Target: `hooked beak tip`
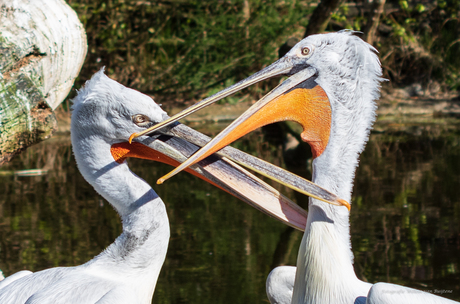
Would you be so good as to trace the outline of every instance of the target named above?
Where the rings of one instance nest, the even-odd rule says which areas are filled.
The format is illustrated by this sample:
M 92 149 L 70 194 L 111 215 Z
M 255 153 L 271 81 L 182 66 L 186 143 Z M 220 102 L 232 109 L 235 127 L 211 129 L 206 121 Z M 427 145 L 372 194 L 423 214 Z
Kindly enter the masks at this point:
M 349 212 L 351 210 L 351 206 L 350 203 L 349 203 L 346 201 L 342 199 L 338 199 L 339 203 L 347 208 Z
M 163 179 L 165 178 L 162 178 L 158 179 L 156 183 L 159 185 L 163 184 L 165 180 Z
M 129 140 L 130 145 L 131 144 L 133 139 L 137 137 L 137 133 L 132 133 L 134 134 L 130 134 L 132 135 L 130 136 L 128 142 Z

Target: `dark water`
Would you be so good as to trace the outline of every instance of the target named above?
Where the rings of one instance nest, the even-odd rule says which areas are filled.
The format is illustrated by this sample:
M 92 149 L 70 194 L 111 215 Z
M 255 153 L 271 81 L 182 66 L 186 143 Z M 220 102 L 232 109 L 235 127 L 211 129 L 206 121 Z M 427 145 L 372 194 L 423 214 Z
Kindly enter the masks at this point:
M 434 292 L 445 289 L 447 297 L 460 300 L 460 131 L 456 125 L 442 126 L 425 124 L 420 126 L 399 127 L 385 126 L 386 132 L 373 134 L 363 155 L 356 175 L 351 216 L 352 243 L 355 256 L 355 268 L 359 277 L 370 282 L 386 281 Z M 166 203 L 171 225 L 171 238 L 166 261 L 160 276 L 154 297 L 153 303 L 267 303 L 265 292 L 265 279 L 272 267 L 283 264 L 294 265 L 301 234 L 267 217 L 225 193 L 186 173 L 182 173 L 160 186 L 155 185 L 156 179 L 171 168 L 165 165 L 138 160 L 130 160 L 130 167 L 153 186 Z M 43 168 L 50 170 L 46 175 L 30 177 L 11 175 L 0 176 L 0 269 L 7 275 L 23 269 L 35 271 L 54 266 L 68 266 L 84 263 L 109 245 L 122 231 L 118 215 L 83 179 L 76 168 L 68 138 L 64 137 L 52 139 L 29 149 L 8 165 L 2 167 L 1 171 Z M 236 146 L 276 164 L 286 165 L 298 173 L 308 176 L 307 159 L 298 157 L 309 153 L 303 144 L 287 151 L 283 141 L 287 135 L 266 137 L 260 130 L 238 142 Z M 285 194 L 305 206 L 306 199 L 280 187 Z M 280 128 L 270 129 L 276 135 Z

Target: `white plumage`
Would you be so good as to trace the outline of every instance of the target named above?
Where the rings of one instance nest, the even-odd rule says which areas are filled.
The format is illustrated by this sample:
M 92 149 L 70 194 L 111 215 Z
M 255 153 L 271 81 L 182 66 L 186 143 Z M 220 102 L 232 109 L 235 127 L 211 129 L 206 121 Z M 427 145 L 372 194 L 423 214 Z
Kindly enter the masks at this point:
M 270 303 L 283 304 L 290 304 L 292 299 L 292 295 L 295 281 L 296 267 L 290 266 L 280 266 L 282 267 L 277 267 L 271 271 L 267 278 L 266 285 L 266 292 Z

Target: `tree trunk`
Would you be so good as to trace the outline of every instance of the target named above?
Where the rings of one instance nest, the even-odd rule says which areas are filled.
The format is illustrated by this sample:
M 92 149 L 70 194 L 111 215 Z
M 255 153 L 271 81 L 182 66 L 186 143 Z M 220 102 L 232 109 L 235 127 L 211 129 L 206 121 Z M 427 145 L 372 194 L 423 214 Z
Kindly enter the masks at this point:
M 322 0 L 318 5 L 310 18 L 304 37 L 306 37 L 310 35 L 319 33 L 323 32 L 326 28 L 330 20 L 332 14 L 345 0 Z
M 87 49 L 86 35 L 83 27 L 74 11 L 62 0 L 0 0 L 0 165 L 9 160 L 16 154 L 27 147 L 49 137 L 56 128 L 56 120 L 53 110 L 63 101 L 70 91 L 83 63 Z
M 370 1 L 368 0 L 369 9 L 368 20 L 366 25 L 364 29 L 363 28 L 364 36 L 364 40 L 368 42 L 368 43 L 372 45 L 375 39 L 375 36 L 377 28 L 378 28 L 379 22 L 380 17 L 384 10 L 385 0 L 376 0 Z

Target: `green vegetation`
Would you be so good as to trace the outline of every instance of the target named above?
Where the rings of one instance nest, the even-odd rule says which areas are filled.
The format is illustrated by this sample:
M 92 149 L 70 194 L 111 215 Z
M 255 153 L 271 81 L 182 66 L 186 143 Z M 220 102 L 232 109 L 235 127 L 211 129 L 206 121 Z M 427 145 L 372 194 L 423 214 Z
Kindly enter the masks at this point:
M 89 45 L 89 54 L 81 78 L 86 79 L 103 65 L 107 66 L 109 74 L 121 82 L 145 92 L 155 94 L 168 95 L 169 99 L 183 97 L 187 98 L 204 96 L 249 75 L 277 58 L 277 48 L 288 37 L 302 31 L 306 23 L 305 15 L 311 11 L 307 4 L 292 0 L 281 2 L 274 0 L 248 1 L 236 0 L 228 1 L 134 1 L 120 0 L 106 1 L 70 0 L 70 4 L 78 13 L 87 30 Z M 257 86 L 252 92 L 257 92 Z
M 154 96 L 159 100 L 173 100 L 182 101 L 204 97 L 249 75 L 277 59 L 279 47 L 290 37 L 301 38 L 318 1 L 306 0 L 301 1 L 291 0 L 282 1 L 270 0 L 169 0 L 163 1 L 131 0 L 68 0 L 69 4 L 76 10 L 87 31 L 89 46 L 89 53 L 77 87 L 102 66 L 106 66 L 110 75 L 125 84 Z M 403 86 L 416 82 L 426 86 L 441 83 L 443 89 L 458 89 L 460 85 L 460 0 L 434 1 L 399 1 L 393 0 L 386 3 L 374 43 L 379 50 L 386 77 L 393 86 Z M 360 1 L 348 1 L 333 13 L 327 31 L 336 31 L 344 28 L 364 30 L 369 9 Z M 277 84 L 276 80 L 248 88 L 252 96 L 258 97 Z M 237 95 L 231 102 L 239 101 L 245 95 Z
M 391 12 L 383 16 L 379 40 L 376 45 L 380 51 L 382 63 L 387 76 L 397 84 L 403 84 L 407 85 L 417 81 L 427 87 L 436 82 L 442 84 L 444 89 L 460 89 L 460 0 L 434 1 L 400 1 L 390 1 L 395 5 Z

